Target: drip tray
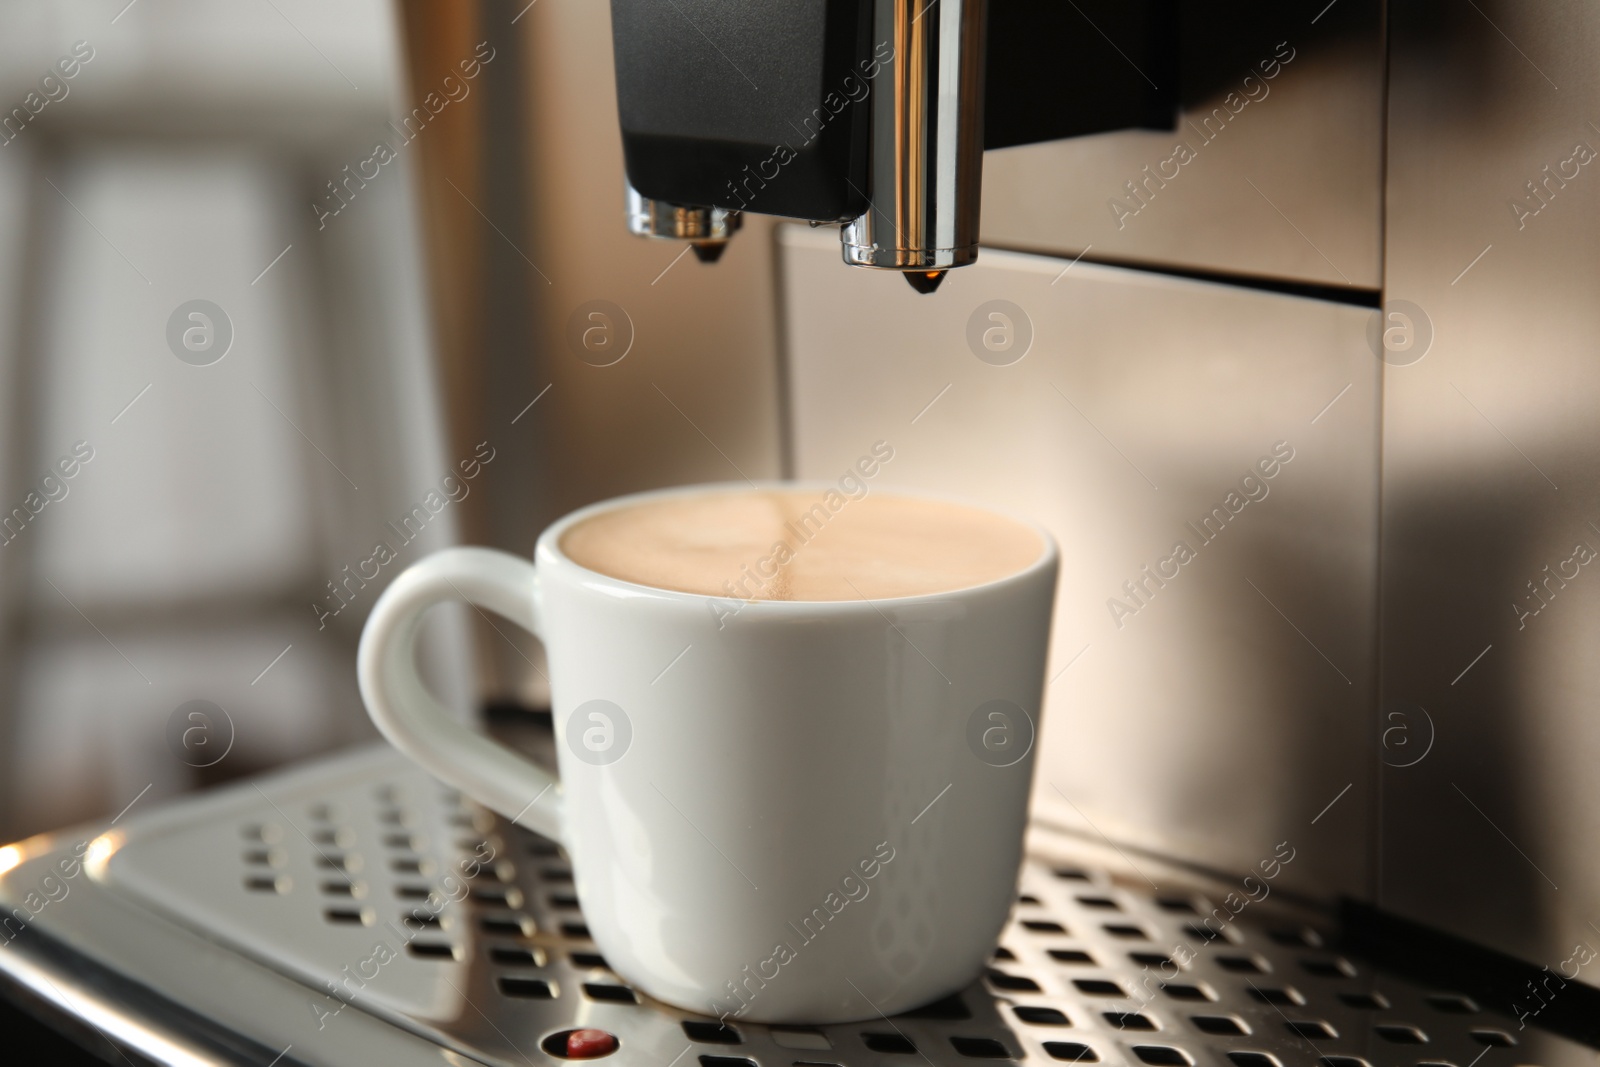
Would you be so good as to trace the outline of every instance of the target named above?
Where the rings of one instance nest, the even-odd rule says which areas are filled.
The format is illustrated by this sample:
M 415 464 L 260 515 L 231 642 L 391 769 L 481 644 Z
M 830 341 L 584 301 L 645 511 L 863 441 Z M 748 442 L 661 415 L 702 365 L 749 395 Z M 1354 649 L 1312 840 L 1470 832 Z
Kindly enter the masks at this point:
M 1209 884 L 1143 860 L 1135 870 L 1115 852 L 1036 829 L 1014 913 L 985 978 L 958 995 L 903 1016 L 847 1025 L 777 1028 L 696 1016 L 653 1002 L 613 974 L 589 937 L 561 849 L 461 799 L 383 745 L 132 816 L 89 848 L 85 871 L 66 878 L 59 863 L 99 830 L 23 842 L 24 860 L 0 880 L 7 910 L 28 904 L 0 939 L 0 967 L 9 995 L 78 1037 L 159 1063 L 556 1065 L 562 1031 L 593 1026 L 616 1035 L 620 1048 L 605 1062 L 653 1067 L 942 1067 L 989 1059 L 1044 1064 L 1379 1067 L 1591 1064 L 1592 1051 L 1484 1010 L 1468 997 L 1394 978 L 1328 946 L 1326 915 L 1283 907 L 1277 895 L 1241 906 L 1237 887 Z

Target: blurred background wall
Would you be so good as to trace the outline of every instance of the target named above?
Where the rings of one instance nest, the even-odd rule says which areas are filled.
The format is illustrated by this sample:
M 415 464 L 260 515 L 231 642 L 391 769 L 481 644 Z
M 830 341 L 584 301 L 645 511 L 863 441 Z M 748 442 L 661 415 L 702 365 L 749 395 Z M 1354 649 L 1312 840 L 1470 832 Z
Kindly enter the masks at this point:
M 409 544 L 390 529 L 464 458 L 443 441 L 414 200 L 415 161 L 388 124 L 403 92 L 395 15 L 381 0 L 327 5 L 293 0 L 221 5 L 185 0 L 5 4 L 0 18 L 0 497 L 8 519 L 0 562 L 0 836 L 7 839 L 330 748 L 370 733 L 355 691 L 352 663 L 360 619 L 381 584 L 424 551 L 455 539 L 461 503 L 424 513 Z M 448 670 L 435 680 L 463 703 L 465 631 L 447 617 L 428 636 Z M 383 139 L 398 149 L 372 180 L 345 181 Z M 421 136 L 442 137 L 469 118 L 470 98 L 435 116 Z M 398 552 L 373 583 L 358 577 L 385 538 Z
M 0 837 L 10 839 L 373 737 L 354 686 L 354 650 L 367 610 L 390 579 L 429 550 L 463 540 L 525 553 L 548 520 L 592 500 L 659 484 L 777 476 L 781 470 L 776 258 L 769 221 L 754 219 L 714 271 L 672 243 L 637 243 L 620 226 L 621 171 L 605 6 L 591 3 L 438 3 L 152 0 L 29 1 L 0 7 L 0 109 L 0 180 L 0 508 L 54 495 L 0 548 Z M 546 700 L 541 648 L 509 625 L 446 607 L 424 632 L 434 685 L 459 709 L 538 707 Z M 569 340 L 568 319 L 595 299 L 622 306 L 623 361 L 598 366 Z M 94 455 L 55 489 L 39 483 L 79 442 Z

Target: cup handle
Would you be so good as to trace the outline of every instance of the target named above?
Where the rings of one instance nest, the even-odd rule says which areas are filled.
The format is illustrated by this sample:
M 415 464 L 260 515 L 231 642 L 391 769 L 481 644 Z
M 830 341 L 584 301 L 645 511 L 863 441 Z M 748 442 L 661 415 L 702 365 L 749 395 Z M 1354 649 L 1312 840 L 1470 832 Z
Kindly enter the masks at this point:
M 536 571 L 532 563 L 510 554 L 486 548 L 458 547 L 439 551 L 420 561 L 398 576 L 377 600 L 363 630 L 358 652 L 358 684 L 368 712 L 382 734 L 399 750 L 440 779 L 507 818 L 552 839 L 561 840 L 561 787 L 557 777 L 504 745 L 461 724 L 424 686 L 415 665 L 414 646 L 422 615 L 433 605 L 458 599 L 500 615 L 542 638 L 535 598 Z

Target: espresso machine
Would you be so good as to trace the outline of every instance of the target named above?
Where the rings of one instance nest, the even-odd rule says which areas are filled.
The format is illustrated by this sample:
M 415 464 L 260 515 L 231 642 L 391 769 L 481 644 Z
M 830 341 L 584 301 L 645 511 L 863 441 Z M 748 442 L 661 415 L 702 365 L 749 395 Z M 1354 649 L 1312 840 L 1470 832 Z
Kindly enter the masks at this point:
M 542 1064 L 562 1061 L 561 1034 L 594 1026 L 618 1037 L 617 1062 L 683 1067 L 854 1067 L 981 1060 L 1221 1067 L 1500 1067 L 1592 1063 L 1600 1042 L 1600 877 L 1588 854 L 1600 821 L 1596 596 L 1586 566 L 1600 553 L 1592 300 L 1600 80 L 1588 58 L 1600 13 L 1576 2 L 1322 0 L 1273 4 L 843 0 L 755 6 L 721 0 L 400 5 L 397 9 L 416 97 L 482 40 L 496 53 L 451 139 L 417 140 L 415 161 L 448 452 L 495 440 L 494 481 L 460 503 L 461 540 L 524 553 L 542 526 L 575 507 L 632 490 L 710 480 L 834 477 L 876 440 L 894 446 L 879 483 L 953 494 L 1030 515 L 1052 529 L 1063 557 L 1026 861 L 1014 913 L 983 979 L 959 995 L 902 1016 L 849 1025 L 766 1028 L 651 1003 L 608 969 L 586 931 L 561 848 L 464 801 L 380 743 L 0 850 L 0 982 L 9 1002 L 112 1062 L 280 1064 Z M 552 729 L 539 647 L 487 619 L 471 621 L 484 728 L 547 757 Z

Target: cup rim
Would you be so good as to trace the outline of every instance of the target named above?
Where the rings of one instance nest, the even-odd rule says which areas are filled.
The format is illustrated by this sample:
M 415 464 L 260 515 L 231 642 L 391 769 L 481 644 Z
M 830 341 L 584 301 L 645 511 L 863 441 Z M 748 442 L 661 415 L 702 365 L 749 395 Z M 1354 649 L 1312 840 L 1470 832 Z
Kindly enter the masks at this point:
M 1021 569 L 984 582 L 931 593 L 853 600 L 782 600 L 748 599 L 662 588 L 612 576 L 577 563 L 560 548 L 560 539 L 568 528 L 594 516 L 650 500 L 677 497 L 768 490 L 838 490 L 834 482 L 816 479 L 769 479 L 752 482 L 723 481 L 656 488 L 613 497 L 584 506 L 552 522 L 537 538 L 534 556 L 536 568 L 556 564 L 582 574 L 585 585 L 597 585 L 626 591 L 629 596 L 700 605 L 733 602 L 763 613 L 780 612 L 788 614 L 813 610 L 836 611 L 853 608 L 876 609 L 877 604 L 904 607 L 943 602 L 954 596 L 969 596 L 1025 582 L 1058 565 L 1059 549 L 1052 533 L 1037 521 L 1004 508 L 949 493 L 901 487 L 887 487 L 875 491 L 894 495 L 963 506 L 1020 523 L 1037 533 L 1042 547 L 1038 557 Z

